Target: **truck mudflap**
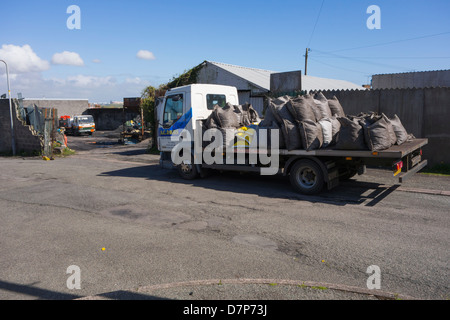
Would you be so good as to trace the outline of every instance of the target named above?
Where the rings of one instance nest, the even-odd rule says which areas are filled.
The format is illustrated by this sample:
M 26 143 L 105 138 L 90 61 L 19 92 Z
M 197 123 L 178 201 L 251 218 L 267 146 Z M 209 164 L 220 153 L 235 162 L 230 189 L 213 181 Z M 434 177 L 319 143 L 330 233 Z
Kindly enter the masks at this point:
M 339 178 L 339 172 L 338 168 L 334 167 L 327 171 L 328 174 L 327 175 L 325 178 L 325 180 L 327 184 L 327 189 L 330 190 L 338 186 L 339 186 L 340 179 Z

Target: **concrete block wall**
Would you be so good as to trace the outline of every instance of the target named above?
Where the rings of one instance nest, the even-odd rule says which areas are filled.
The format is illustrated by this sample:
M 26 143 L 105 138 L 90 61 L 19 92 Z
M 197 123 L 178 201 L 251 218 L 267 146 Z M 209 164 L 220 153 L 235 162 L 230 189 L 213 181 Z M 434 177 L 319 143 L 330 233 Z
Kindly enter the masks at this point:
M 42 149 L 43 141 L 43 137 L 39 136 L 32 128 L 33 127 L 24 124 L 16 115 L 17 100 L 13 99 L 13 115 L 14 133 L 16 148 L 16 153 L 19 154 L 23 152 L 28 153 L 40 152 Z M 10 118 L 9 99 L 0 99 L 0 152 L 7 153 L 12 153 L 12 146 Z
M 397 89 L 357 90 L 335 91 L 321 91 L 329 99 L 336 96 L 343 107 L 346 114 L 351 115 L 356 115 L 362 112 L 374 111 L 380 114 L 383 113 L 390 117 L 397 114 L 406 130 L 418 138 L 428 138 L 429 142 L 424 149 L 425 158 L 428 159 L 430 166 L 442 163 L 450 164 L 450 87 L 445 88 Z
M 93 116 L 96 126 L 96 130 L 102 131 L 115 130 L 122 126 L 124 122 L 135 119 L 140 113 L 127 110 L 124 113 L 123 109 L 119 108 L 94 108 L 86 110 L 84 114 L 89 114 Z
M 10 152 L 11 150 L 11 133 L 10 118 L 9 103 L 8 99 L 0 99 L 0 152 Z
M 87 99 L 78 99 L 80 100 L 72 99 L 74 100 L 68 99 L 24 99 L 23 102 L 24 107 L 31 106 L 35 105 L 40 108 L 53 108 L 57 109 L 58 116 L 69 115 L 69 116 L 80 115 L 84 113 L 89 107 L 89 103 Z

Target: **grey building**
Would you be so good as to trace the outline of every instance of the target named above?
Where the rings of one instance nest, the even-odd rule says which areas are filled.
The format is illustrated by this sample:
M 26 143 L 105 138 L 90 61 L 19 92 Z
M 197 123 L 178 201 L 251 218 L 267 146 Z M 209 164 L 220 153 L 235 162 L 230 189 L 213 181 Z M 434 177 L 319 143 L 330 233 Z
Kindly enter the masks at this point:
M 88 99 L 42 99 L 24 98 L 23 103 L 24 107 L 35 105 L 40 108 L 54 108 L 58 110 L 58 117 L 66 115 L 71 116 L 81 114 L 86 111 L 89 107 L 89 103 Z
M 450 87 L 450 70 L 439 70 L 435 71 L 412 72 L 406 73 L 384 74 L 372 75 L 372 89 L 396 89 L 419 88 L 448 87 Z
M 361 86 L 347 81 L 341 80 L 329 79 L 302 75 L 301 71 L 285 72 L 280 73 L 275 71 L 244 67 L 217 62 L 205 61 L 199 71 L 197 77 L 197 83 L 227 85 L 237 87 L 239 98 L 239 104 L 250 103 L 260 115 L 263 111 L 265 97 L 272 92 L 316 91 L 325 90 L 366 90 Z
M 41 108 L 57 108 L 58 117 L 65 115 L 73 116 L 74 115 L 81 115 L 89 108 L 89 104 L 88 99 L 45 99 L 24 98 L 23 103 L 24 107 L 35 105 Z
M 270 91 L 270 76 L 274 71 L 243 67 L 215 62 L 205 61 L 197 76 L 197 82 L 204 84 L 216 84 L 233 86 L 237 88 L 239 97 L 239 102 L 242 104 L 249 102 L 261 115 L 263 108 L 264 96 Z

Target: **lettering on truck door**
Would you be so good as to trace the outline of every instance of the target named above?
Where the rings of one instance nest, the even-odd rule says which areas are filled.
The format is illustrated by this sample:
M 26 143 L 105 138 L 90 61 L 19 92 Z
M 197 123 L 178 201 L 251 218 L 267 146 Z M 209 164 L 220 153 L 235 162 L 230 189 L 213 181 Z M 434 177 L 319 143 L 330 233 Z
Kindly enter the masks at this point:
M 180 93 L 178 94 L 170 95 L 166 98 L 163 113 L 163 119 L 162 125 L 159 129 L 159 135 L 161 138 L 162 147 L 166 149 L 172 149 L 176 145 L 176 141 L 171 141 L 171 137 L 172 135 L 176 136 L 180 135 L 183 130 L 192 118 L 192 111 L 191 109 L 187 112 L 183 114 L 185 102 L 184 93 Z

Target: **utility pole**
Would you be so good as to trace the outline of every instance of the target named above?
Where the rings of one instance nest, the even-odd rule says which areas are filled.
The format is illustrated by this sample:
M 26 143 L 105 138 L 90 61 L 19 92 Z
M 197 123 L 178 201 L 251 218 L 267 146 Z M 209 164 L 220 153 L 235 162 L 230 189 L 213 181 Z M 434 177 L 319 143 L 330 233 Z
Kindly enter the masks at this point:
M 16 154 L 15 136 L 14 129 L 14 125 L 12 107 L 11 94 L 10 87 L 9 72 L 7 63 L 3 60 L 0 60 L 2 62 L 5 64 L 6 68 L 7 83 L 8 91 L 9 104 L 10 112 L 11 132 L 11 140 L 13 156 L 17 155 Z
M 307 75 L 307 68 L 308 58 L 308 54 L 310 50 L 309 48 L 306 48 L 305 61 L 305 75 Z

